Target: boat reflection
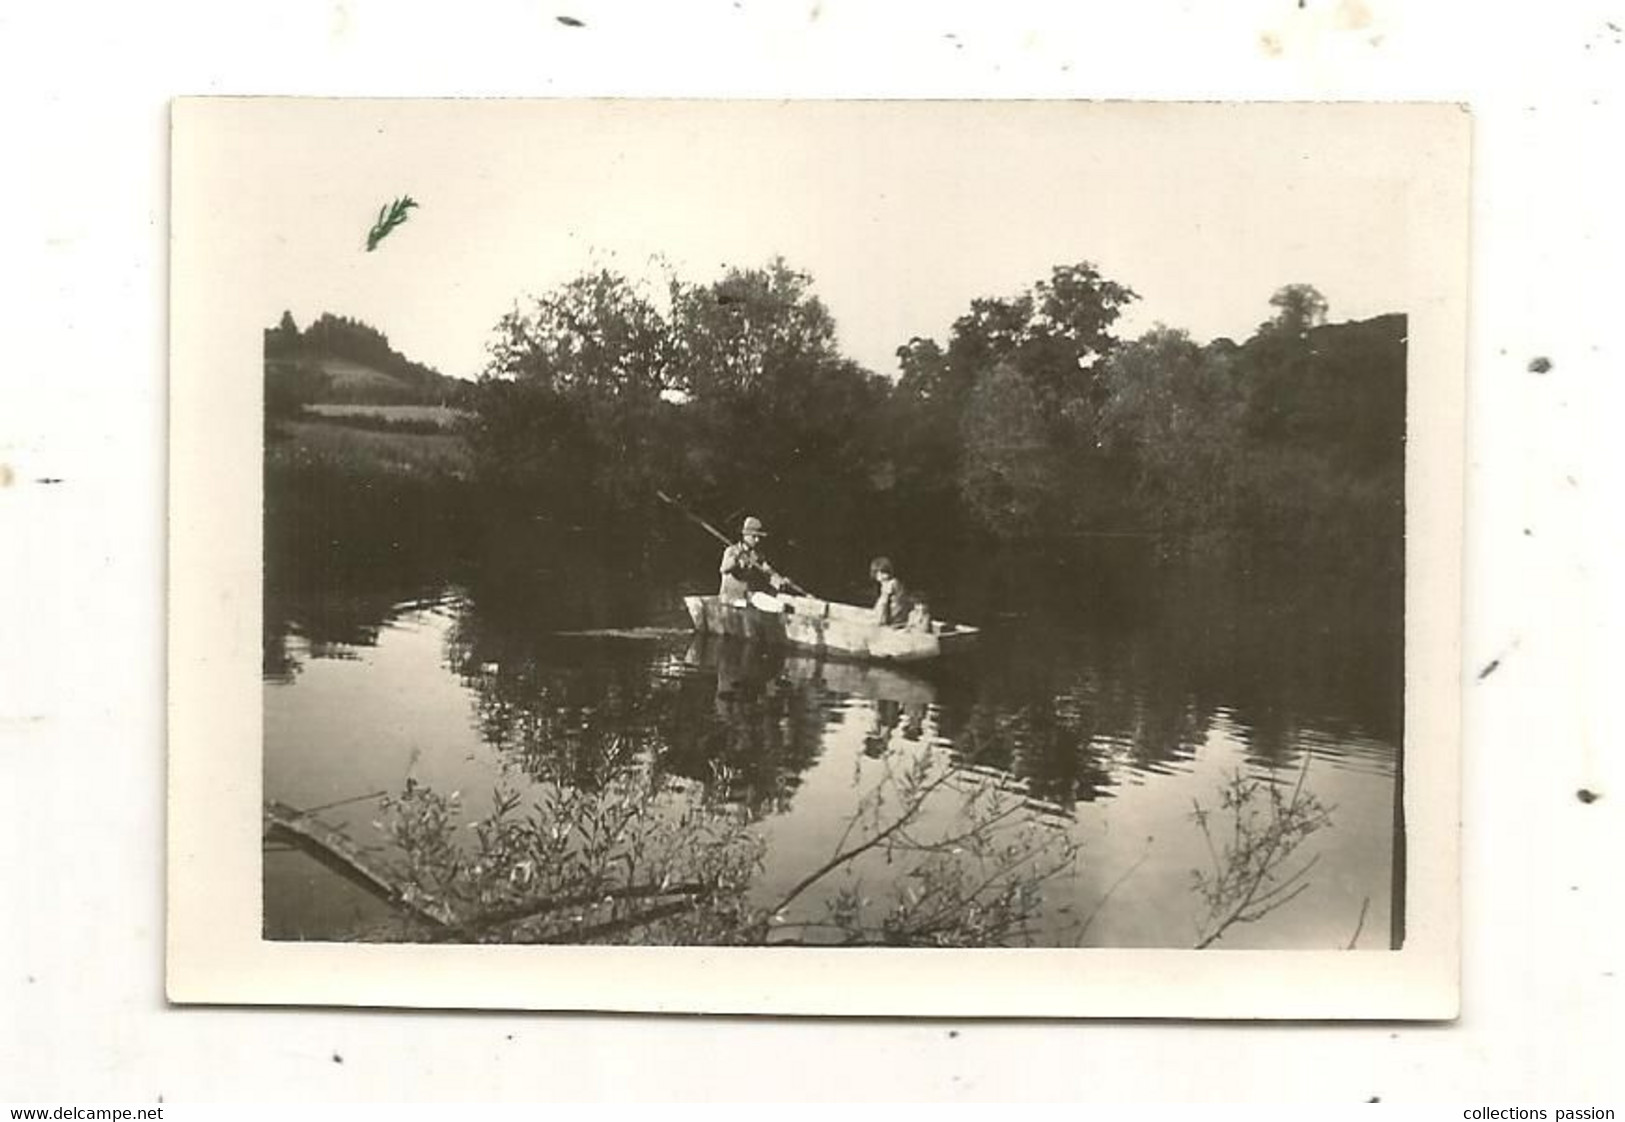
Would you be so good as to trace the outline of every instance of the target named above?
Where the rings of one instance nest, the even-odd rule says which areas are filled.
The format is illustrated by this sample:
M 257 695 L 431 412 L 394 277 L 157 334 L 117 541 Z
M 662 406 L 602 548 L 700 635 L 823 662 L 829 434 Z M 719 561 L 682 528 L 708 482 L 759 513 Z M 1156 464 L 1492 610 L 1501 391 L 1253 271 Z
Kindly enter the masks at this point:
M 776 721 L 762 719 L 786 699 L 795 699 L 801 711 L 825 713 L 825 736 L 844 718 L 859 717 L 862 755 L 877 760 L 903 742 L 930 742 L 934 749 L 948 752 L 962 791 L 989 785 L 1020 800 L 1030 813 L 1047 822 L 1071 821 L 1073 809 L 1033 793 L 1030 783 L 1005 768 L 976 758 L 974 745 L 952 743 L 942 737 L 938 723 L 937 684 L 925 676 L 891 666 L 827 659 L 791 652 L 782 647 L 726 637 L 699 636 L 691 642 L 684 659 L 691 669 L 716 673 L 716 715 L 730 729 L 736 756 L 773 749 L 781 737 Z
M 778 646 L 731 638 L 699 635 L 692 640 L 684 657 L 688 666 L 716 673 L 718 696 L 755 695 L 771 687 L 809 689 L 903 707 L 927 707 L 937 702 L 937 686 L 926 677 L 893 666 L 820 658 Z
M 730 637 L 695 636 L 684 658 L 691 668 L 716 673 L 716 715 L 736 727 L 749 722 L 758 710 L 754 703 L 775 692 L 787 691 L 827 707 L 829 702 L 843 698 L 861 699 L 868 725 L 863 734 L 863 753 L 873 758 L 884 754 L 894 734 L 912 742 L 922 739 L 931 707 L 936 701 L 936 686 L 924 677 L 889 666 L 828 659 L 794 652 L 777 645 L 755 643 Z

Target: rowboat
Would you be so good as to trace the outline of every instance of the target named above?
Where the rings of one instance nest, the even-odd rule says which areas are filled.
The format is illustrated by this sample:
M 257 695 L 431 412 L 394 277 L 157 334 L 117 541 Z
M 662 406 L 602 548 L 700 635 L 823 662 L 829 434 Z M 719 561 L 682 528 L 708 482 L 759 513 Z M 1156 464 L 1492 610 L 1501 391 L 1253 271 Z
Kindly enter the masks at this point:
M 935 620 L 922 627 L 893 627 L 877 624 L 872 609 L 809 597 L 788 595 L 771 596 L 758 593 L 745 600 L 727 601 L 718 596 L 685 596 L 684 603 L 696 632 L 739 637 L 837 656 L 880 661 L 921 662 L 962 650 L 974 644 L 979 629 Z

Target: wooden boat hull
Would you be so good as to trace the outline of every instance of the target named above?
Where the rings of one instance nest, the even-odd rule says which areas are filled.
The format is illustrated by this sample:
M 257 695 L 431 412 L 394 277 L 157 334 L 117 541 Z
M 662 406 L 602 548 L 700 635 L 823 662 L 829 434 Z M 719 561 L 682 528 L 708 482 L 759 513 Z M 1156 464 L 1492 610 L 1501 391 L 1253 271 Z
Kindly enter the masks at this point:
M 716 596 L 687 596 L 683 601 L 696 631 L 782 645 L 829 655 L 879 661 L 912 662 L 928 661 L 973 645 L 977 634 L 976 628 L 937 623 L 928 631 L 876 625 L 870 609 L 806 597 L 757 597 L 763 606 L 744 601 L 729 603 Z

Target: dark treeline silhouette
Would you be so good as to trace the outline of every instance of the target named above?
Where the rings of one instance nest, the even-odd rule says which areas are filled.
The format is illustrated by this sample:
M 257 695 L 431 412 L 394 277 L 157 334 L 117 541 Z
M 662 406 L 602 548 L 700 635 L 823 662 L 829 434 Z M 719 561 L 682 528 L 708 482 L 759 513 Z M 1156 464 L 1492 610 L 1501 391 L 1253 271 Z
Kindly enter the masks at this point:
M 301 331 L 290 312 L 285 311 L 277 326 L 264 331 L 267 414 L 278 416 L 294 414 L 304 405 L 315 402 L 386 404 L 456 404 L 469 384 L 411 360 L 392 348 L 385 333 L 360 320 L 324 312 Z M 379 375 L 349 379 L 333 377 L 330 365 L 336 361 L 353 363 Z
M 577 526 L 624 527 L 649 520 L 656 488 L 680 493 L 692 506 L 726 522 L 748 510 L 772 519 L 803 541 L 859 540 L 871 551 L 922 552 L 932 543 L 1141 533 L 1172 544 L 1214 534 L 1372 550 L 1397 565 L 1403 525 L 1405 319 L 1399 315 L 1329 326 L 1325 299 L 1309 285 L 1286 285 L 1270 300 L 1274 312 L 1248 340 L 1199 344 L 1181 330 L 1160 325 L 1136 339 L 1119 340 L 1113 326 L 1137 294 L 1085 263 L 1061 266 L 1017 296 L 977 298 L 940 341 L 915 337 L 900 348 L 896 381 L 866 371 L 839 351 L 835 323 L 806 275 L 777 259 L 762 269 L 732 269 L 708 285 L 673 279 L 660 302 L 612 271 L 590 273 L 516 307 L 498 326 L 488 369 L 469 396 L 466 435 L 481 487 L 516 510 Z

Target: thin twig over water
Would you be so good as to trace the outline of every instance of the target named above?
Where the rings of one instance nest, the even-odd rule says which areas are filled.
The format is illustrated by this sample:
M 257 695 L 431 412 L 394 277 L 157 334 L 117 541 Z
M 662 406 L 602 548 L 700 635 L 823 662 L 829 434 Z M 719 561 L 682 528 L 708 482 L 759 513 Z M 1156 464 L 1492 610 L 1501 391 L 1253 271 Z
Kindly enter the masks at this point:
M 1205 949 L 1217 941 L 1233 926 L 1256 921 L 1291 902 L 1308 887 L 1307 874 L 1319 860 L 1318 855 L 1292 870 L 1286 868 L 1305 839 L 1330 823 L 1330 809 L 1303 788 L 1312 756 L 1307 753 L 1290 794 L 1284 797 L 1275 779 L 1262 780 L 1235 773 L 1220 794 L 1220 811 L 1230 815 L 1230 838 L 1221 848 L 1215 841 L 1209 824 L 1213 813 L 1196 803 L 1191 815 L 1205 838 L 1212 863 L 1212 874 L 1196 870 L 1192 876 L 1208 910 L 1199 923 L 1196 949 Z
M 1139 857 L 1117 878 L 1097 902 L 1078 927 L 1074 945 L 1081 946 L 1090 927 L 1118 889 L 1129 880 L 1149 858 L 1153 838 L 1147 838 L 1146 846 Z
M 1366 896 L 1363 900 L 1354 932 L 1345 949 L 1351 950 L 1355 949 L 1363 929 L 1370 903 L 1370 897 Z

